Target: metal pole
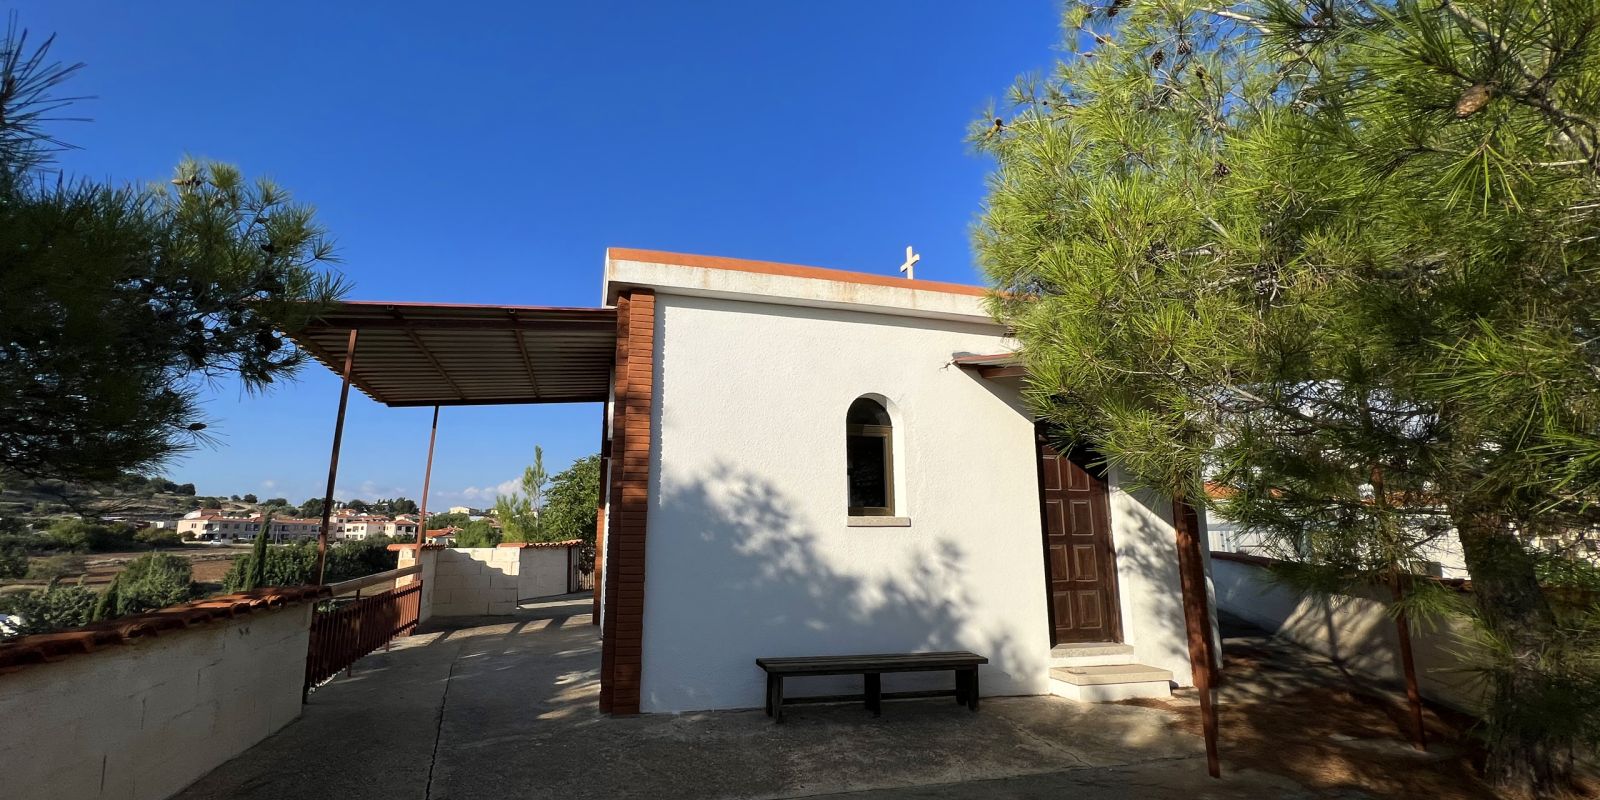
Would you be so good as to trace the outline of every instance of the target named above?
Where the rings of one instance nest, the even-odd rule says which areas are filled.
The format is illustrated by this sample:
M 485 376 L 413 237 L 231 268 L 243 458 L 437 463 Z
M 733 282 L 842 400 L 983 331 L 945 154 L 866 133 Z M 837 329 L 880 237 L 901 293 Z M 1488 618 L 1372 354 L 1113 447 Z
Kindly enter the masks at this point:
M 601 621 L 601 596 L 602 584 L 601 575 L 604 564 L 604 552 L 607 521 L 607 505 L 609 498 L 610 474 L 612 461 L 611 442 L 612 403 L 609 397 L 602 405 L 601 424 L 602 428 L 598 496 L 594 550 L 591 573 L 593 577 L 591 625 L 599 626 Z
M 346 414 L 354 357 L 359 332 L 353 328 L 348 335 L 347 348 L 342 377 L 342 384 L 331 453 L 322 517 L 322 522 L 318 537 L 317 584 L 325 584 L 325 574 L 327 543 L 330 528 L 335 485 L 342 441 L 342 435 Z
M 418 533 L 416 542 L 420 547 L 426 544 L 426 525 L 428 501 L 431 479 L 431 469 L 434 453 L 440 407 L 435 405 L 433 411 L 427 459 L 425 469 L 425 474 L 419 513 Z M 417 564 L 421 563 L 420 551 L 416 559 Z
M 1194 512 L 1182 496 L 1173 499 L 1173 526 L 1176 534 L 1180 579 L 1189 652 L 1196 688 L 1199 694 L 1208 772 L 1212 778 L 1221 778 L 1218 750 L 1218 727 L 1213 695 L 1213 671 L 1211 639 L 1203 559 Z
M 1421 695 L 1415 668 L 1407 614 L 1402 609 L 1396 616 L 1397 635 L 1401 660 L 1405 679 L 1414 748 L 1426 752 L 1426 738 Z M 1404 592 L 1398 570 L 1391 568 L 1391 584 L 1394 601 L 1398 604 L 1404 599 Z

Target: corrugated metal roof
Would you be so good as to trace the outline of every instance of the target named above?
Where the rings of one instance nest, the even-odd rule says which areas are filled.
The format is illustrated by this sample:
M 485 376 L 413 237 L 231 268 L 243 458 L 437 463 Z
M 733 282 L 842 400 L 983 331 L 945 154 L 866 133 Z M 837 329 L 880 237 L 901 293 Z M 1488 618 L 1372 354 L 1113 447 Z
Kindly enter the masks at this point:
M 394 407 L 408 406 L 599 402 L 607 398 L 615 349 L 616 311 L 612 308 L 580 308 L 430 304 L 348 301 L 337 304 L 316 322 L 287 334 L 335 374 L 342 374 L 350 330 L 358 330 L 351 383 L 375 401 Z

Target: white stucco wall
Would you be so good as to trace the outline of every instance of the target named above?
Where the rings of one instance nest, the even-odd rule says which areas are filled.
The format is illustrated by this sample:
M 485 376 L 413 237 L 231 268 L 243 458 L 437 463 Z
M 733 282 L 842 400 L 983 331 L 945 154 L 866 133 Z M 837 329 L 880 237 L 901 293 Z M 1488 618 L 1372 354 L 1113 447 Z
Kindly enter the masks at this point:
M 658 294 L 656 339 L 657 357 L 643 643 L 642 710 L 661 711 L 760 706 L 764 677 L 754 663 L 756 657 L 956 649 L 969 649 L 992 659 L 982 676 L 984 694 L 1045 693 L 1049 652 L 1033 426 L 1014 389 L 947 365 L 953 352 L 992 353 L 1010 349 L 993 325 L 914 319 L 835 309 L 805 309 L 719 299 Z M 867 393 L 886 397 L 895 429 L 897 515 L 911 518 L 910 527 L 849 527 L 846 512 L 844 415 L 853 400 Z M 859 690 L 859 679 L 792 681 L 791 695 Z M 949 681 L 941 676 L 887 676 L 884 689 L 908 688 L 919 679 Z
M 424 566 L 433 561 L 431 587 L 425 574 L 424 604 L 430 616 L 449 616 L 508 615 L 515 613 L 520 600 L 563 594 L 567 591 L 567 548 L 535 547 L 494 547 L 490 548 L 449 548 L 425 551 Z
M 447 548 L 435 551 L 437 560 L 431 600 L 431 614 L 440 617 L 492 615 L 508 615 L 515 612 L 519 598 L 519 584 L 520 548 Z
M 1187 643 L 1182 591 L 1176 552 L 1176 538 L 1171 519 L 1171 501 L 1146 490 L 1129 490 L 1120 474 L 1111 471 L 1109 503 L 1117 570 L 1118 590 L 1124 642 L 1134 647 L 1138 662 L 1170 670 L 1179 686 L 1193 686 L 1193 677 Z M 1218 641 L 1212 619 L 1213 641 Z
M 1347 670 L 1396 686 L 1404 685 L 1396 627 L 1382 602 L 1371 592 L 1358 596 L 1339 596 L 1331 600 L 1308 598 L 1272 582 L 1265 567 L 1219 558 L 1212 560 L 1218 607 L 1337 662 Z M 1421 692 L 1429 699 L 1468 711 L 1481 707 L 1482 686 L 1467 661 L 1473 646 L 1468 622 L 1453 618 L 1423 625 L 1412 634 L 1413 657 Z
M 312 604 L 305 603 L 152 637 L 0 676 L 0 797 L 36 800 L 103 798 L 154 800 L 167 797 L 299 717 Z
M 421 557 L 420 562 L 422 569 L 418 576 L 423 583 L 419 602 L 419 624 L 430 619 L 433 614 L 433 597 L 439 549 L 435 548 L 420 549 Z M 418 563 L 418 548 L 405 548 L 398 551 L 397 567 L 402 568 Z M 407 576 L 396 581 L 396 588 L 408 584 L 412 576 Z
M 518 577 L 518 598 L 526 599 L 565 594 L 568 589 L 569 548 L 560 547 L 521 548 Z

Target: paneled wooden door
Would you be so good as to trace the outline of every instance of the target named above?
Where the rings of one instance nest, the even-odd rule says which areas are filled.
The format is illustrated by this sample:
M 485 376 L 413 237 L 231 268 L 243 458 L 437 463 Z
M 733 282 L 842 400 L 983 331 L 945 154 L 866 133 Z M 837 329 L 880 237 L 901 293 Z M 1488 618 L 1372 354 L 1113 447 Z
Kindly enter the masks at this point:
M 1040 485 L 1049 606 L 1052 630 L 1052 643 L 1121 642 L 1120 617 L 1116 588 L 1114 555 L 1109 518 L 1108 487 L 1102 470 L 1087 465 L 1087 459 L 1063 456 L 1039 437 Z

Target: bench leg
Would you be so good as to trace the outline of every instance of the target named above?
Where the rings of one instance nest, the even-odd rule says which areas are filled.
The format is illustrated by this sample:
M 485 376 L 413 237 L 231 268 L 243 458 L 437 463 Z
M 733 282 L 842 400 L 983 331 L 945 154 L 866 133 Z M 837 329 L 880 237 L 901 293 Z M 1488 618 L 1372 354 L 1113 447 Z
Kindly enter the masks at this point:
M 871 712 L 874 717 L 881 716 L 881 675 L 877 673 L 866 673 L 864 677 L 864 685 L 865 703 L 867 710 Z
M 766 677 L 765 706 L 765 714 L 770 717 L 774 715 L 774 710 L 772 701 L 773 699 L 775 676 L 769 673 Z
M 777 723 L 783 723 L 783 676 L 775 676 L 769 679 L 768 694 L 768 705 L 771 714 Z
M 979 686 L 979 678 L 977 668 L 966 671 L 968 676 L 966 681 L 968 708 L 975 713 L 978 709 L 980 693 Z

